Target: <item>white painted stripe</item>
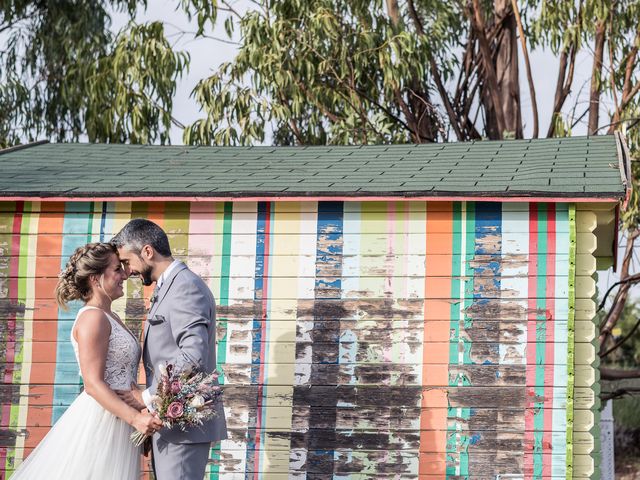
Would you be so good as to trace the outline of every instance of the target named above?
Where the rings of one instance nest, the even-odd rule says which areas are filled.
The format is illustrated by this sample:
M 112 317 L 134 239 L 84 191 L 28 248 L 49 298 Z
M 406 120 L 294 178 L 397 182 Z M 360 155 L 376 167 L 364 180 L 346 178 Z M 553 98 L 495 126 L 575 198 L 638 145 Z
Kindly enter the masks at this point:
M 555 321 L 554 326 L 554 378 L 552 423 L 554 430 L 552 437 L 552 475 L 564 476 L 566 472 L 566 411 L 562 408 L 566 403 L 566 397 L 560 396 L 561 392 L 557 386 L 566 386 L 568 376 L 566 363 L 567 359 L 567 349 L 568 333 L 566 321 Z M 569 270 L 568 257 L 556 255 L 555 270 L 557 279 L 556 286 L 554 316 L 555 320 L 567 318 L 568 310 L 568 281 L 563 282 L 564 288 L 559 288 L 559 279 L 567 279 Z M 568 209 L 558 206 L 556 213 L 556 253 L 569 253 L 569 230 Z M 567 295 L 561 295 L 563 291 L 567 291 Z
M 516 297 L 523 299 L 512 303 L 520 305 L 524 313 L 528 307 L 527 297 L 528 293 L 529 257 L 529 233 L 514 226 L 521 225 L 529 220 L 529 204 L 502 204 L 502 240 L 501 257 L 503 266 L 501 280 L 501 299 L 512 299 Z M 511 364 L 526 365 L 527 314 L 525 313 L 522 319 L 523 328 L 520 329 L 521 337 L 519 343 L 509 344 L 499 343 L 499 355 L 501 364 Z

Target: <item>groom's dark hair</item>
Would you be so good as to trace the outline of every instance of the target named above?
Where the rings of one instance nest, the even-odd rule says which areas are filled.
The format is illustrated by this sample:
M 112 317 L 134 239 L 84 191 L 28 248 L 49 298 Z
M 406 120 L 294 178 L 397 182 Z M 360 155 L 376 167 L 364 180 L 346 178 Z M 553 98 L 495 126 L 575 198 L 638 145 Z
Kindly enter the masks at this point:
M 141 218 L 137 218 L 129 221 L 112 239 L 110 243 L 117 248 L 126 247 L 138 255 L 146 244 L 153 247 L 156 252 L 165 257 L 169 257 L 172 255 L 167 235 L 158 225 L 146 219 Z

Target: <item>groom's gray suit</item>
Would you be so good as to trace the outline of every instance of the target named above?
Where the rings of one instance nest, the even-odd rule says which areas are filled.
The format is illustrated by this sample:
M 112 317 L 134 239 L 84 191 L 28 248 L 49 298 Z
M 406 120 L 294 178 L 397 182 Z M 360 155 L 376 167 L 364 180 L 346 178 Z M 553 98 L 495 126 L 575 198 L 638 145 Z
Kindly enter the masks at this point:
M 153 395 L 156 391 L 160 365 L 170 363 L 179 368 L 186 366 L 195 366 L 207 372 L 214 370 L 216 358 L 215 339 L 215 302 L 212 293 L 200 277 L 189 270 L 183 263 L 178 263 L 168 274 L 160 286 L 145 323 L 143 357 L 148 392 Z M 170 429 L 164 428 L 153 436 L 154 466 L 158 480 L 202 480 L 208 458 L 210 443 L 227 438 L 226 423 L 221 401 L 217 417 L 201 426 L 184 431 L 178 428 Z

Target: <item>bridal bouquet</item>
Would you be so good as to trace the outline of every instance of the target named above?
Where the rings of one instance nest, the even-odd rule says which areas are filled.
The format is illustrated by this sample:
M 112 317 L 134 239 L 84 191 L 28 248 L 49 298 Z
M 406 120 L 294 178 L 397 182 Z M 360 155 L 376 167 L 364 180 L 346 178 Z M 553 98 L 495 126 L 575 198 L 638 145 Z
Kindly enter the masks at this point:
M 217 414 L 215 407 L 223 392 L 217 382 L 219 375 L 216 371 L 207 374 L 189 369 L 178 370 L 171 364 L 159 366 L 161 376 L 158 382 L 156 394 L 151 399 L 155 411 L 166 428 L 178 427 L 183 430 L 201 425 L 206 421 L 214 418 Z M 131 436 L 132 442 L 137 446 L 142 445 L 148 436 L 136 431 Z

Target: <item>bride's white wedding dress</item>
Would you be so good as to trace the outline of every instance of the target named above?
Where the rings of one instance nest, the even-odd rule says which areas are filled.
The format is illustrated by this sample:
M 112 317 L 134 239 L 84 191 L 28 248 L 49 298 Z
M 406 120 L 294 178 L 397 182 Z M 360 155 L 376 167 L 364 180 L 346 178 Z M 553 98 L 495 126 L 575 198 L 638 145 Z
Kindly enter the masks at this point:
M 135 429 L 103 408 L 95 399 L 83 392 L 74 401 L 33 452 L 26 459 L 10 478 L 14 480 L 35 480 L 39 479 L 56 480 L 128 480 L 138 479 L 140 474 L 140 449 L 132 444 L 130 436 Z M 106 383 L 113 389 L 128 390 L 136 379 L 141 350 L 138 342 L 131 332 L 105 312 L 111 324 L 111 331 L 104 378 Z M 71 340 L 78 360 L 78 346 L 73 336 L 72 328 Z M 77 313 L 76 320 L 84 310 L 95 307 L 85 306 Z

